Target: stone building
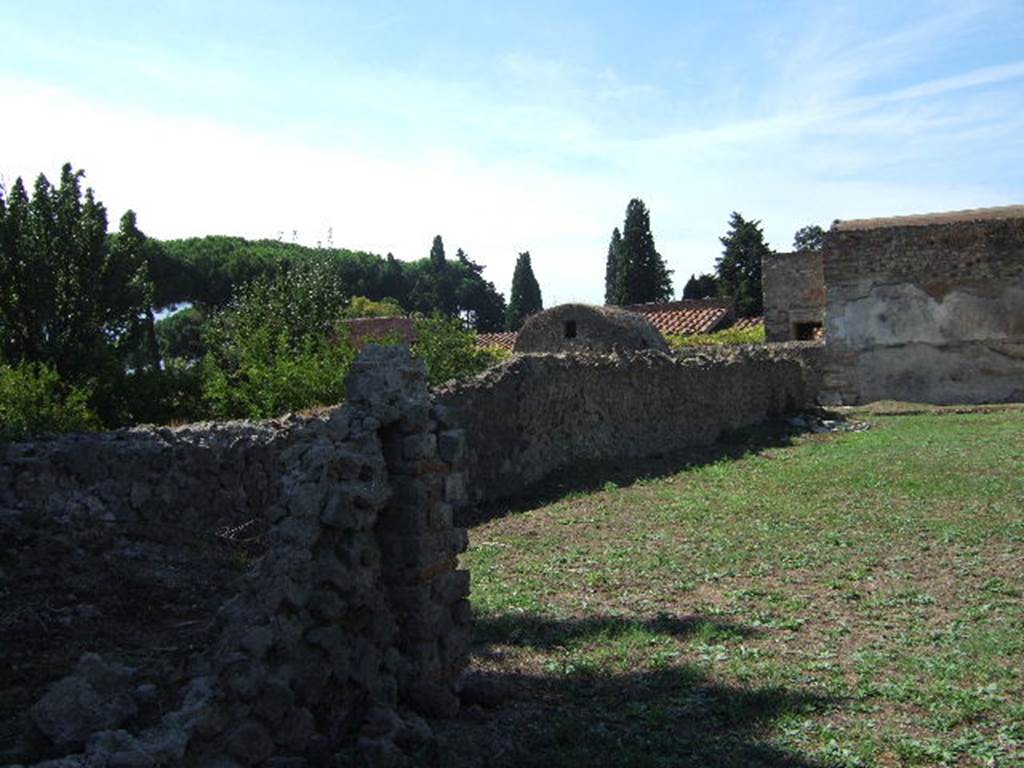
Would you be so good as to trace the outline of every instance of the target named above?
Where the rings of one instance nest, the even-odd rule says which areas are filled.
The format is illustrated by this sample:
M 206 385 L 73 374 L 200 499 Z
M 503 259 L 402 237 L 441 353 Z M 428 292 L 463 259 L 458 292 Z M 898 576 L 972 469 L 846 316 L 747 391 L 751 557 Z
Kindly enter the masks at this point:
M 883 399 L 936 403 L 1024 401 L 1024 205 L 916 216 L 837 222 L 827 237 L 822 259 L 826 296 L 825 319 L 829 363 L 825 373 L 823 399 L 827 402 L 860 403 Z
M 362 349 L 369 344 L 394 340 L 407 344 L 412 344 L 418 340 L 418 333 L 414 320 L 408 317 L 392 316 L 388 317 L 372 317 L 349 319 L 342 321 L 343 326 L 349 330 L 350 340 L 357 349 Z
M 575 352 L 606 353 L 649 349 L 668 352 L 669 348 L 663 337 L 643 316 L 614 307 L 577 304 L 564 304 L 534 315 L 527 320 L 517 337 L 514 349 L 515 353 L 546 353 Z
M 762 259 L 762 279 L 766 341 L 779 342 L 797 340 L 804 341 L 821 339 L 823 335 L 825 307 L 825 288 L 822 251 L 804 251 L 791 253 L 773 253 Z

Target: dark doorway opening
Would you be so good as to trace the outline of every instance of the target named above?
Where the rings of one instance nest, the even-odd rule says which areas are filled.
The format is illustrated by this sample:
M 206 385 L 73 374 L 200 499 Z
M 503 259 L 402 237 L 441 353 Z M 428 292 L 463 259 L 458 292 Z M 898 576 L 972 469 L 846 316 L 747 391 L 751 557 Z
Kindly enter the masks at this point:
M 812 341 L 822 339 L 824 335 L 822 322 L 801 322 L 799 323 L 794 323 L 794 339 L 800 341 Z

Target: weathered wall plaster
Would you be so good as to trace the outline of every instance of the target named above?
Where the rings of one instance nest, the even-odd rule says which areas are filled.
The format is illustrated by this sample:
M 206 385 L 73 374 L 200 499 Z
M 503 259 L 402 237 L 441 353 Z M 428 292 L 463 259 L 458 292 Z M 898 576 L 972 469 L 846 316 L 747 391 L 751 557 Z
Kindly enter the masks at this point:
M 826 335 L 830 351 L 823 401 L 853 403 L 892 399 L 935 403 L 998 402 L 1024 398 L 1024 209 L 1000 209 L 1000 217 L 972 218 L 973 212 L 930 219 L 895 220 L 880 227 L 869 221 L 838 225 L 828 234 L 824 254 L 824 275 L 827 288 Z

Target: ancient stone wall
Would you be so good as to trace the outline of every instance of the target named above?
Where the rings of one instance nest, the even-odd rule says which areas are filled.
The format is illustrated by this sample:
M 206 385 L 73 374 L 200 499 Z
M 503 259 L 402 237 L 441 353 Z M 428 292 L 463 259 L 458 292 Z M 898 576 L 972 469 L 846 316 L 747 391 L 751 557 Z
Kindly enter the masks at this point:
M 766 418 L 813 405 L 818 386 L 818 366 L 823 347 L 812 344 L 695 348 L 676 356 L 655 352 L 584 356 L 554 355 L 522 355 L 495 367 L 475 379 L 448 386 L 435 394 L 446 419 L 460 426 L 467 434 L 467 498 L 476 502 L 513 495 L 559 468 L 581 461 L 650 456 L 714 442 L 722 431 L 759 423 Z
M 721 432 L 814 404 L 821 345 L 692 348 L 677 356 L 651 351 L 606 355 L 522 355 L 469 381 L 429 394 L 423 364 L 398 347 L 368 346 L 352 367 L 346 406 L 257 424 L 241 422 L 75 436 L 0 447 L 0 572 L 5 610 L 0 626 L 0 653 L 13 672 L 0 682 L 0 762 L 67 768 L 94 766 L 431 764 L 439 759 L 426 716 L 454 714 L 468 647 L 469 576 L 456 565 L 467 534 L 453 525 L 453 507 L 512 494 L 573 462 L 649 456 L 713 442 Z
M 5 682 L 0 763 L 9 764 L 58 757 L 61 768 L 101 765 L 209 765 L 258 765 L 274 756 L 330 761 L 368 760 L 396 766 L 431 748 L 430 729 L 418 715 L 452 714 L 459 706 L 454 693 L 467 653 L 468 573 L 457 570 L 456 556 L 466 546 L 465 532 L 453 527 L 450 499 L 460 491 L 463 437 L 432 414 L 423 365 L 401 348 L 368 347 L 353 366 L 345 407 L 261 424 L 232 423 L 80 436 L 0 447 L 0 553 L 5 605 L 0 654 L 13 672 Z
M 853 403 L 890 399 L 937 403 L 993 402 L 1024 399 L 1024 208 L 956 215 L 841 224 L 828 234 L 824 255 L 824 274 L 827 287 L 826 334 L 831 353 L 823 396 L 827 401 Z
M 825 305 L 825 288 L 822 255 L 821 251 L 805 251 L 792 253 L 773 253 L 764 258 L 762 264 L 762 278 L 766 340 L 770 342 L 781 342 L 793 340 L 809 340 L 813 335 L 813 328 L 823 328 Z

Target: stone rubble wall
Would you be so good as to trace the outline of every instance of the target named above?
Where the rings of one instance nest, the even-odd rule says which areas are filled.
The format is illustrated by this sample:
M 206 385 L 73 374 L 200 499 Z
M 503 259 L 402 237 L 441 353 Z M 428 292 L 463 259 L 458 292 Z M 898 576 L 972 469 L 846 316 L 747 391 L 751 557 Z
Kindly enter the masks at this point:
M 468 381 L 452 384 L 435 393 L 446 419 L 459 425 L 467 435 L 467 474 L 471 485 L 465 489 L 465 502 L 474 503 L 511 496 L 558 469 L 582 461 L 640 458 L 713 443 L 723 431 L 756 424 L 770 417 L 813 406 L 818 388 L 822 345 L 795 343 L 769 346 L 702 347 L 674 355 L 652 352 L 589 356 L 545 355 L 520 355 Z
M 452 715 L 459 707 L 456 691 L 468 648 L 468 573 L 457 570 L 457 556 L 466 546 L 465 531 L 453 527 L 451 500 L 464 484 L 459 470 L 465 439 L 433 413 L 423 364 L 402 348 L 371 346 L 357 359 L 348 381 L 348 404 L 322 413 L 259 424 L 236 423 L 65 437 L 48 442 L 5 446 L 0 454 L 0 519 L 8 529 L 50 523 L 77 537 L 100 525 L 131 538 L 134 524 L 229 525 L 256 516 L 263 530 L 261 556 L 226 598 L 213 623 L 212 641 L 189 661 L 190 678 L 173 696 L 173 710 L 157 719 L 140 720 L 141 699 L 155 688 L 128 649 L 123 658 L 106 659 L 87 652 L 72 673 L 54 682 L 30 710 L 20 763 L 47 757 L 46 768 L 80 768 L 85 766 L 300 765 L 366 760 L 372 764 L 405 765 L 431 746 L 431 731 L 421 716 Z
M 576 461 L 644 457 L 712 443 L 720 433 L 811 406 L 820 383 L 821 344 L 694 348 L 674 356 L 654 351 L 604 355 L 522 355 L 471 380 L 429 393 L 424 366 L 401 347 L 368 346 L 352 366 L 345 406 L 258 424 L 240 422 L 66 437 L 0 448 L 0 541 L 28 542 L 34 529 L 38 549 L 59 538 L 78 568 L 108 567 L 111 561 L 79 548 L 97 531 L 118 541 L 112 552 L 132 551 L 123 574 L 158 569 L 161 552 L 183 549 L 160 531 L 197 529 L 258 532 L 254 561 L 233 579 L 204 571 L 210 552 L 199 549 L 181 562 L 164 599 L 180 593 L 190 603 L 198 581 L 220 585 L 192 608 L 206 612 L 188 657 L 174 665 L 130 647 L 84 648 L 25 712 L 25 739 L 11 749 L 0 743 L 0 762 L 37 763 L 38 768 L 94 768 L 106 766 L 204 766 L 425 765 L 437 763 L 439 748 L 424 717 L 454 715 L 468 651 L 469 573 L 458 569 L 457 555 L 467 547 L 466 531 L 453 526 L 453 508 L 513 494 Z M 13 573 L 13 589 L 55 593 L 68 587 L 47 581 L 46 566 Z M 152 614 L 156 642 L 184 632 L 178 623 L 159 624 L 168 603 Z
M 767 342 L 783 342 L 795 339 L 794 326 L 799 323 L 824 323 L 825 301 L 825 290 L 822 255 L 819 250 L 789 253 L 771 253 L 762 259 L 762 282 L 764 301 L 764 318 Z

